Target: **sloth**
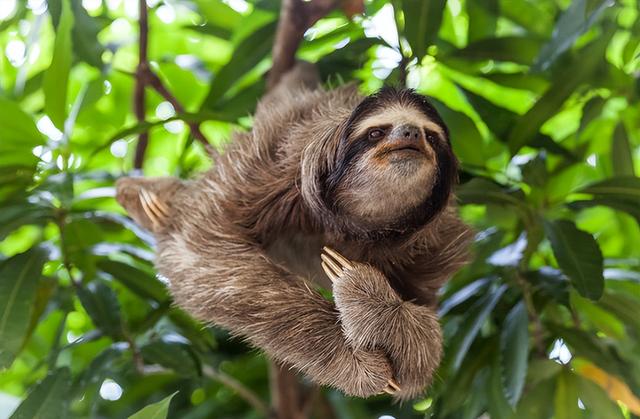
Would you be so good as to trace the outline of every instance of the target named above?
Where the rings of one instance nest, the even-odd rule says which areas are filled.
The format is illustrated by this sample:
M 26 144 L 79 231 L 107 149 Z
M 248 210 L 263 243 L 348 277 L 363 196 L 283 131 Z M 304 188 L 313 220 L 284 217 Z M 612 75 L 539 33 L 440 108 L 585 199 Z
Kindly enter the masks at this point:
M 411 90 L 387 88 L 365 98 L 350 84 L 326 92 L 297 67 L 258 104 L 250 132 L 235 133 L 225 153 L 218 156 L 212 168 L 196 179 L 186 181 L 175 178 L 121 178 L 117 183 L 116 198 L 138 224 L 152 231 L 157 241 L 156 268 L 167 279 L 176 304 L 201 320 L 218 325 L 266 352 L 273 360 L 305 374 L 312 382 L 337 388 L 348 395 L 366 397 L 387 392 L 402 401 L 418 396 L 429 385 L 442 357 L 442 336 L 437 314 L 437 292 L 444 282 L 465 264 L 471 231 L 457 216 L 452 189 L 457 181 L 457 160 L 453 154 L 446 125 L 426 98 Z M 332 300 L 322 289 L 332 289 Z

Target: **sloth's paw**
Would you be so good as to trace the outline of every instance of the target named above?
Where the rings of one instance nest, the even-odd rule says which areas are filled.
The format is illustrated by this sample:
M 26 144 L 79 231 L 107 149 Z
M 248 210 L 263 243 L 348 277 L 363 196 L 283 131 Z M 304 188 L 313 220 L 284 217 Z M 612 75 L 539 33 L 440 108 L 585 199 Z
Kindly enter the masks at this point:
M 378 346 L 380 328 L 378 322 L 384 319 L 380 312 L 390 302 L 396 302 L 398 298 L 389 285 L 385 276 L 380 271 L 369 265 L 351 261 L 336 251 L 325 246 L 321 255 L 323 269 L 332 282 L 335 302 L 338 309 L 346 338 L 354 348 L 359 348 L 371 350 Z M 394 379 L 389 379 L 383 391 L 389 394 L 395 395 L 402 390 Z

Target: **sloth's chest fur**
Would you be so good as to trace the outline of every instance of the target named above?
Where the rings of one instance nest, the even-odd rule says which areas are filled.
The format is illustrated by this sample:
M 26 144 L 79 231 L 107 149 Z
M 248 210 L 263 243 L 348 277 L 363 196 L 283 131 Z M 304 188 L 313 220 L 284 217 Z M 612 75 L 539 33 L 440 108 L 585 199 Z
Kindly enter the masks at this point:
M 266 247 L 266 253 L 270 260 L 286 269 L 288 271 L 302 278 L 317 284 L 325 288 L 330 288 L 331 284 L 321 267 L 321 261 L 320 257 L 322 246 L 325 244 L 322 235 L 308 235 L 300 233 L 293 233 L 286 235 L 282 235 L 272 243 Z

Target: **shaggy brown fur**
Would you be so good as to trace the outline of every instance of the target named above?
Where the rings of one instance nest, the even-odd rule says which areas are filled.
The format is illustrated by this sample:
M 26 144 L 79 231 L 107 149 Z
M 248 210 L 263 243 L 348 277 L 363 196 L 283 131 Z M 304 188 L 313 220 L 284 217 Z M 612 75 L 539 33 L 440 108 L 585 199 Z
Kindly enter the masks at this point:
M 387 90 L 365 99 L 351 86 L 330 91 L 314 90 L 299 83 L 293 73 L 258 106 L 252 132 L 236 134 L 228 149 L 207 173 L 194 180 L 125 178 L 119 181 L 117 198 L 137 222 L 153 231 L 157 239 L 157 269 L 169 279 L 176 303 L 200 319 L 217 324 L 266 351 L 272 358 L 302 371 L 316 383 L 333 386 L 350 395 L 364 397 L 395 389 L 388 384 L 394 379 L 402 389 L 395 396 L 404 400 L 418 395 L 430 381 L 441 357 L 441 334 L 435 310 L 437 289 L 464 263 L 470 232 L 457 216 L 450 193 L 456 177 L 456 162 L 451 152 L 446 126 L 423 97 L 406 90 Z M 421 135 L 419 164 L 410 152 L 392 153 L 374 140 L 369 126 L 393 108 L 425 125 Z M 341 266 L 333 286 L 335 305 L 316 290 L 317 284 L 331 286 L 319 263 L 322 246 L 330 246 L 354 262 Z M 163 207 L 149 215 L 149 202 L 142 204 L 142 189 Z M 394 135 L 395 121 L 382 122 L 385 139 Z

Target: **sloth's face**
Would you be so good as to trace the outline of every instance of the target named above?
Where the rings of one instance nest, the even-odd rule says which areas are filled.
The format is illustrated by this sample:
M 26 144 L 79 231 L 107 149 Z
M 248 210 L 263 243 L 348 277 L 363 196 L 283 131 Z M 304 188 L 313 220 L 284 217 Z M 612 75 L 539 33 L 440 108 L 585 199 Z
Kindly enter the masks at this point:
M 427 212 L 439 211 L 446 203 L 455 175 L 456 162 L 451 151 L 446 128 L 434 108 L 421 96 L 411 91 L 385 90 L 364 100 L 352 114 L 339 148 L 335 173 L 330 174 L 329 181 L 333 183 L 334 204 L 340 212 L 352 220 L 364 225 L 383 228 L 394 224 L 401 229 L 403 221 L 416 224 L 433 216 Z

